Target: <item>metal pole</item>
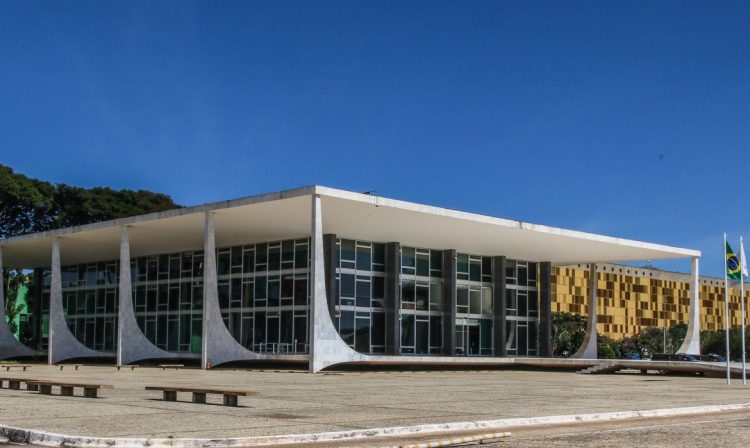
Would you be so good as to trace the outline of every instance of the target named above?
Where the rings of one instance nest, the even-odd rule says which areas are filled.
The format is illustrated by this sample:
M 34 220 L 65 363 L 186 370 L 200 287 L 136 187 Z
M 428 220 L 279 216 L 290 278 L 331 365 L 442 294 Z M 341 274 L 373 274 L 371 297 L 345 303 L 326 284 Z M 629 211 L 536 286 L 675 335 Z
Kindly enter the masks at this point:
M 725 296 L 725 326 L 726 370 L 726 380 L 728 386 L 731 382 L 729 340 L 729 289 L 727 271 L 728 266 L 727 263 L 727 236 L 724 232 L 724 266 Z
M 746 365 L 745 342 L 745 317 L 744 294 L 744 281 L 745 259 L 743 241 L 742 235 L 740 237 L 740 253 L 741 257 L 740 278 L 740 293 L 741 315 L 741 340 L 742 362 L 742 373 L 743 385 L 747 385 L 746 374 Z

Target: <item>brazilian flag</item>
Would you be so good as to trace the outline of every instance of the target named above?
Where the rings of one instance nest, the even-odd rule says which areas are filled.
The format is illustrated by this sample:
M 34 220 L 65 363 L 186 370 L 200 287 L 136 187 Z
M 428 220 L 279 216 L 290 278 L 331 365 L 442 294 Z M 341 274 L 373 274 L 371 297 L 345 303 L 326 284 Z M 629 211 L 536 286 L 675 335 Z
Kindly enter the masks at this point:
M 739 281 L 741 278 L 741 271 L 742 269 L 738 260 L 738 259 L 732 250 L 728 242 L 726 244 L 726 261 L 727 277 L 734 280 Z

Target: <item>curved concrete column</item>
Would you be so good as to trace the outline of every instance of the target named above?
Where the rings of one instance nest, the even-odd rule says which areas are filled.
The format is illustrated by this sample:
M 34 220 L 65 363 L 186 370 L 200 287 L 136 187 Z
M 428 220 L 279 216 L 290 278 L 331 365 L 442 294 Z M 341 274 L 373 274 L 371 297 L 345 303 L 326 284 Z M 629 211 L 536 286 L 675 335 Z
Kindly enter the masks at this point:
M 311 232 L 312 266 L 310 279 L 312 295 L 312 305 L 310 309 L 310 358 L 309 369 L 311 373 L 315 373 L 331 365 L 355 361 L 367 361 L 372 357 L 356 352 L 341 339 L 331 319 L 328 307 L 328 301 L 326 292 L 324 258 L 321 200 L 319 195 L 313 195 L 312 202 L 312 228 Z
M 685 339 L 679 349 L 677 353 L 700 354 L 700 294 L 699 271 L 699 257 L 692 257 L 691 264 L 690 304 L 689 311 L 688 326 Z
M 120 243 L 118 309 L 117 366 L 129 364 L 138 361 L 148 359 L 179 358 L 179 354 L 166 351 L 157 347 L 144 335 L 137 322 L 134 310 L 132 295 L 131 262 L 128 226 L 120 226 Z
M 44 354 L 29 347 L 20 342 L 11 331 L 7 319 L 5 308 L 5 302 L 4 295 L 5 291 L 3 271 L 2 254 L 2 247 L 0 247 L 0 360 L 17 357 L 32 356 L 40 356 Z
M 86 357 L 109 357 L 115 354 L 93 350 L 80 343 L 71 332 L 66 322 L 63 308 L 62 293 L 59 237 L 54 237 L 52 243 L 52 256 L 50 298 L 50 319 L 49 328 L 48 361 L 51 365 L 67 359 Z
M 201 365 L 204 370 L 223 363 L 234 361 L 265 359 L 276 359 L 281 357 L 263 355 L 251 351 L 236 341 L 227 328 L 222 318 L 218 297 L 214 224 L 213 214 L 208 210 L 205 214 L 204 242 L 203 316 L 202 347 Z
M 597 286 L 598 276 L 595 262 L 590 264 L 589 289 L 588 318 L 586 334 L 581 346 L 570 358 L 593 359 L 597 359 Z

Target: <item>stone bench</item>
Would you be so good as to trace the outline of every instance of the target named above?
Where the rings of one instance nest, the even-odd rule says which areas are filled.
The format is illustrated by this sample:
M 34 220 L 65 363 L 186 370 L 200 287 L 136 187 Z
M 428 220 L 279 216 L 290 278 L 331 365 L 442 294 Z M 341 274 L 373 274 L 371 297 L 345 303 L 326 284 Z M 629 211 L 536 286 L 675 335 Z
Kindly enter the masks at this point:
M 115 366 L 116 370 L 119 371 L 123 368 L 130 368 L 131 371 L 134 371 L 136 367 L 140 367 L 136 365 L 122 365 L 120 366 Z
M 59 371 L 63 371 L 64 367 L 71 367 L 75 369 L 76 371 L 83 365 L 81 364 L 55 364 L 56 367 L 59 367 Z
M 177 370 L 181 369 L 179 368 L 184 368 L 184 364 L 159 364 L 158 367 L 160 367 L 164 370 L 171 368 Z
M 26 383 L 27 385 L 27 390 L 32 391 L 37 391 L 38 387 L 33 383 L 38 380 L 23 378 L 10 378 L 0 377 L 0 389 L 4 388 L 4 383 L 7 382 L 8 384 L 8 389 L 15 390 L 21 390 L 21 384 Z
M 24 364 L 2 364 L 1 366 L 0 364 L 0 368 L 5 368 L 6 371 L 10 371 L 11 368 L 20 368 L 24 371 L 25 371 L 32 365 Z
M 163 391 L 163 401 L 177 401 L 177 392 L 187 392 L 192 393 L 192 403 L 206 404 L 206 394 L 212 394 L 223 395 L 223 405 L 236 407 L 238 404 L 238 396 L 256 395 L 258 392 L 250 392 L 218 389 L 200 388 L 178 387 L 146 386 L 144 390 L 152 390 Z
M 48 395 L 52 395 L 52 387 L 60 387 L 60 396 L 74 396 L 74 388 L 82 388 L 84 392 L 84 397 L 89 398 L 97 398 L 99 389 L 107 388 L 109 389 L 114 388 L 110 385 L 83 383 L 72 383 L 41 380 L 43 381 L 36 380 L 38 381 L 27 381 L 27 387 L 30 385 L 34 385 L 38 387 L 40 394 Z

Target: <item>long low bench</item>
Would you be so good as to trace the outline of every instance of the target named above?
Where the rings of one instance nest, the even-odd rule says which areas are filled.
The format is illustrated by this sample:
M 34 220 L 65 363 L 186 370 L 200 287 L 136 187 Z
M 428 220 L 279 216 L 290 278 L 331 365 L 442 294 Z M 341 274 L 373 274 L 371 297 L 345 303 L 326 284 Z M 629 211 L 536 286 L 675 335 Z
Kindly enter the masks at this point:
M 165 370 L 169 368 L 173 369 L 178 370 L 181 368 L 184 368 L 184 364 L 159 364 L 158 367 L 160 367 L 164 370 Z
M 6 371 L 10 371 L 11 368 L 22 368 L 23 371 L 25 371 L 32 365 L 24 364 L 2 364 L 1 366 L 0 364 L 0 368 L 5 368 Z
M 37 391 L 38 387 L 33 383 L 38 380 L 22 378 L 6 378 L 0 377 L 0 389 L 4 388 L 4 383 L 7 382 L 8 384 L 8 389 L 15 390 L 20 390 L 21 384 L 26 383 L 27 385 L 27 390 L 32 391 Z
M 55 364 L 56 367 L 59 367 L 59 371 L 63 371 L 65 366 L 69 367 L 74 368 L 77 372 L 82 365 L 83 364 Z
M 32 385 L 38 387 L 39 393 L 46 395 L 52 395 L 52 387 L 56 386 L 60 387 L 60 396 L 74 396 L 74 388 L 82 388 L 84 392 L 84 397 L 89 398 L 97 398 L 99 389 L 105 388 L 109 389 L 113 388 L 111 385 L 83 383 L 72 383 L 53 381 L 41 380 L 43 381 L 27 381 L 27 386 Z
M 177 392 L 187 392 L 192 393 L 192 403 L 206 404 L 206 394 L 212 394 L 223 395 L 223 405 L 237 407 L 238 405 L 238 396 L 256 395 L 258 392 L 251 392 L 217 389 L 177 387 L 146 386 L 144 390 L 150 390 L 163 391 L 163 401 L 177 401 Z

